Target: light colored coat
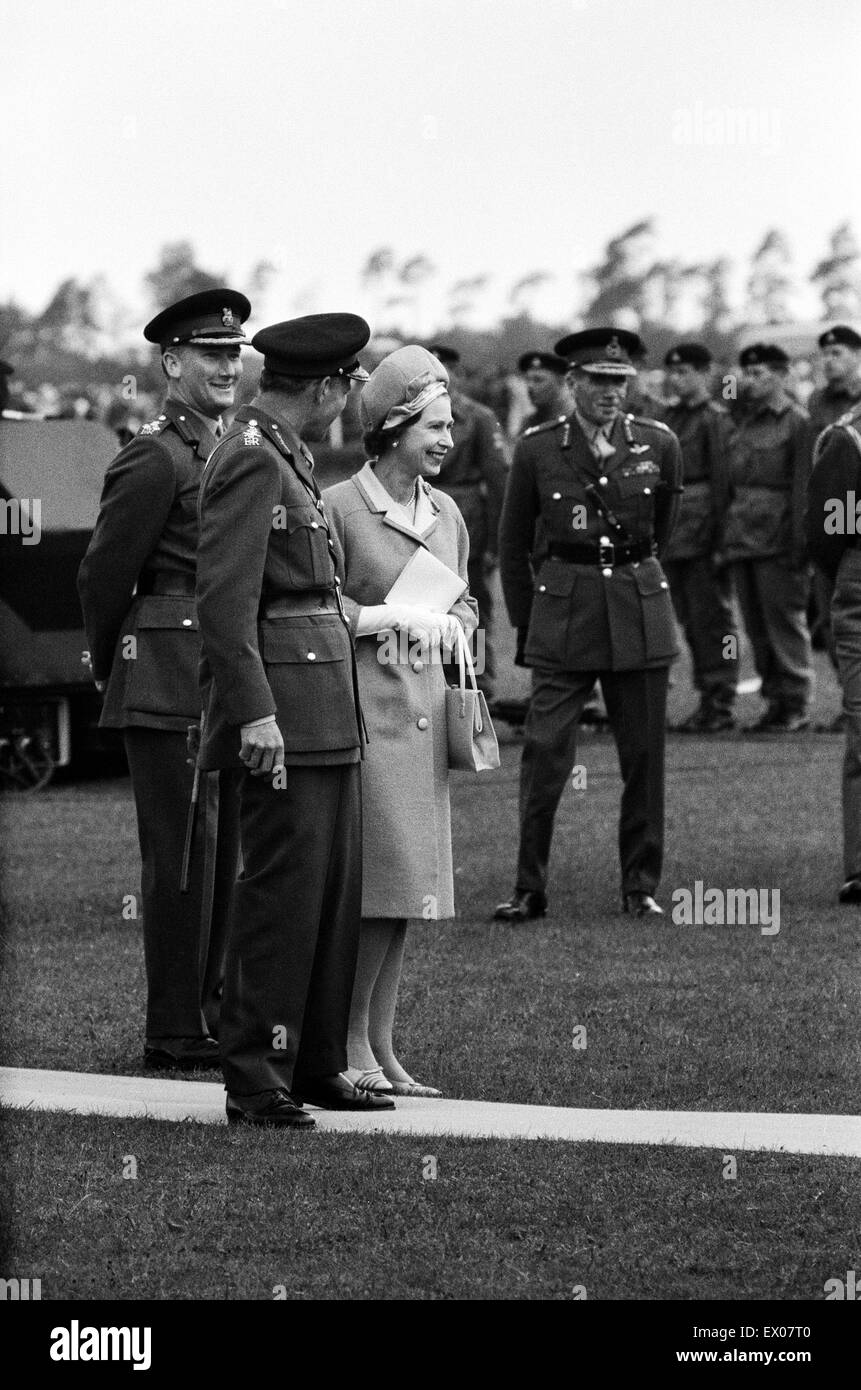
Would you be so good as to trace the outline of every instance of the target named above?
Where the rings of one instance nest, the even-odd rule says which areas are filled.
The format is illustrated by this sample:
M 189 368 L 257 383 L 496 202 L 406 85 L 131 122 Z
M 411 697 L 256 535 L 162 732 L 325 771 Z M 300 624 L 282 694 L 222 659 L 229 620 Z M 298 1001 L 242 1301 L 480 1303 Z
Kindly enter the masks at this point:
M 440 664 L 420 658 L 418 647 L 402 635 L 370 634 L 356 640 L 361 701 L 370 738 L 362 767 L 363 815 L 363 917 L 442 919 L 454 915 L 444 676 Z M 432 520 L 421 534 L 403 522 L 399 509 L 384 509 L 362 483 L 364 471 L 324 492 L 327 517 L 344 553 L 344 606 L 355 634 L 360 607 L 380 604 L 406 564 L 422 546 L 466 581 L 469 541 L 463 518 L 451 497 L 427 487 Z M 451 608 L 469 638 L 477 624 L 477 607 L 466 592 Z M 400 660 L 389 661 L 400 635 Z

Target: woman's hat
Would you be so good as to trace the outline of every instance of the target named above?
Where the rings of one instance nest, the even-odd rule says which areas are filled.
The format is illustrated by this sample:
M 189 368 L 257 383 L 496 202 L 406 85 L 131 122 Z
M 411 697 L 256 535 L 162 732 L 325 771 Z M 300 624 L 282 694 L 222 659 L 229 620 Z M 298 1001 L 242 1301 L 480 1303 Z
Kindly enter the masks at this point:
M 360 421 L 365 432 L 390 429 L 420 414 L 427 404 L 448 390 L 449 376 L 445 366 L 425 348 L 417 345 L 409 345 L 397 349 L 382 360 L 372 373 L 363 388 L 360 399 Z

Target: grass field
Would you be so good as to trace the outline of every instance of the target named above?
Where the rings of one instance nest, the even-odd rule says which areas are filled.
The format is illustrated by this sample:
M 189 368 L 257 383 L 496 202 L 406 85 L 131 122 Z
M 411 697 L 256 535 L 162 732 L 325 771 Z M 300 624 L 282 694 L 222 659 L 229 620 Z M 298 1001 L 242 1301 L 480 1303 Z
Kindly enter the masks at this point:
M 597 1299 L 818 1298 L 825 1280 L 861 1266 L 857 1161 L 770 1155 L 739 1156 L 738 1177 L 726 1181 L 718 1152 L 548 1143 L 240 1134 L 207 1126 L 5 1113 L 3 1131 L 15 1184 L 6 1201 L 15 1267 L 43 1278 L 44 1297 L 268 1298 L 283 1283 L 288 1297 L 569 1298 L 578 1284 Z M 549 918 L 518 930 L 487 920 L 513 882 L 518 744 L 507 743 L 498 773 L 454 780 L 453 807 L 458 919 L 411 928 L 399 1020 L 399 1051 L 412 1072 L 455 1096 L 593 1107 L 861 1112 L 861 1036 L 858 1029 L 859 914 L 834 902 L 840 872 L 837 792 L 841 739 L 823 734 L 768 741 L 672 739 L 669 747 L 667 860 L 661 898 L 669 909 L 674 889 L 705 886 L 780 889 L 780 931 L 767 937 L 755 926 L 647 925 L 619 916 L 616 853 L 617 777 L 611 740 L 588 734 L 581 745 L 588 787 L 565 795 L 555 840 Z M 4 1064 L 136 1072 L 142 1044 L 143 980 L 139 923 L 122 918 L 123 897 L 138 892 L 134 823 L 128 782 L 116 779 L 59 786 L 7 806 L 6 887 L 9 910 L 1 1054 Z M 422 1179 L 422 1160 L 430 1152 L 439 1162 L 436 1182 Z M 123 1155 L 137 1156 L 138 1180 L 122 1178 Z M 586 1025 L 586 1049 L 572 1047 L 573 1028 Z

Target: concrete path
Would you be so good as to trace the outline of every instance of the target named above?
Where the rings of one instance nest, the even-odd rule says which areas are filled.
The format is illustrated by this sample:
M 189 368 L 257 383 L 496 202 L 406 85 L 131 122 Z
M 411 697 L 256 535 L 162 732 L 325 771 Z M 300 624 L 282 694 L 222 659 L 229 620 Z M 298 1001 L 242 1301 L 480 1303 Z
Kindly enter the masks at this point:
M 360 1113 L 313 1111 L 321 1129 L 328 1131 L 514 1139 L 552 1139 L 582 1142 L 678 1145 L 719 1149 L 728 1153 L 756 1150 L 861 1157 L 861 1116 L 712 1112 L 592 1110 L 475 1101 L 399 1099 L 396 1110 L 367 1116 Z M 0 1068 L 0 1103 L 17 1108 L 219 1124 L 225 1123 L 223 1086 L 217 1083 L 9 1068 Z

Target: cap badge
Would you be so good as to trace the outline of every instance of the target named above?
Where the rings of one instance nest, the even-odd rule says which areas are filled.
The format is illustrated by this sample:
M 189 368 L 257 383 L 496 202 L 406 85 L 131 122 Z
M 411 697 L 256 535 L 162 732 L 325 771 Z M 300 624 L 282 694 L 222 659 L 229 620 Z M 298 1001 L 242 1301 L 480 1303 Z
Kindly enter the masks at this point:
M 823 341 L 825 345 L 830 345 L 835 343 L 836 339 L 833 330 L 825 335 L 825 337 Z
M 226 307 L 222 309 L 222 322 L 225 327 L 230 328 L 234 327 L 235 323 L 233 311 L 230 308 Z
M 610 340 L 606 346 L 605 351 L 606 358 L 610 360 L 621 360 L 623 356 L 623 352 L 620 344 L 618 338 L 614 336 Z

